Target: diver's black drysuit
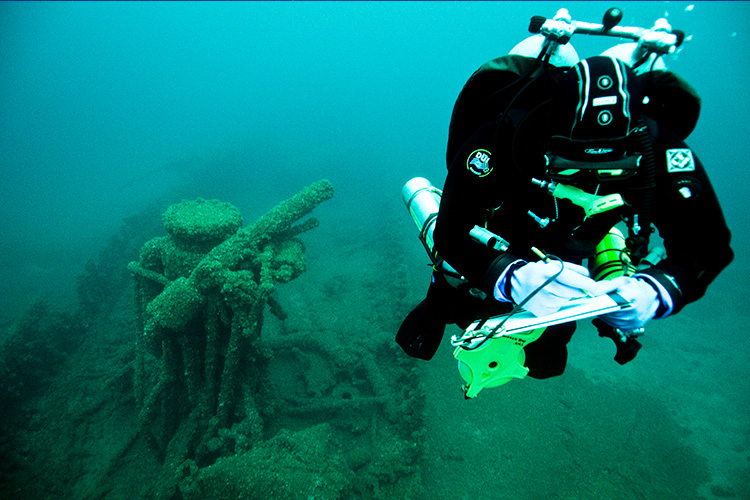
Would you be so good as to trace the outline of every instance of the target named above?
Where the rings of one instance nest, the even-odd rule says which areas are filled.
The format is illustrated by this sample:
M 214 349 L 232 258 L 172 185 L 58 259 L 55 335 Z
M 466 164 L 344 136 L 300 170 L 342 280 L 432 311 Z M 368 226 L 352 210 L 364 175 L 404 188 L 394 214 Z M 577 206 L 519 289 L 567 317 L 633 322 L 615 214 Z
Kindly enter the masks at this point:
M 593 255 L 596 246 L 614 225 L 624 220 L 632 222 L 635 214 L 652 221 L 664 243 L 668 258 L 641 272 L 652 276 L 669 292 L 673 305 L 670 311 L 658 310 L 656 317 L 677 313 L 684 305 L 700 298 L 720 271 L 733 260 L 729 232 L 717 198 L 701 162 L 683 141 L 696 122 L 700 102 L 689 87 L 679 98 L 690 100 L 689 104 L 668 102 L 677 95 L 674 89 L 664 91 L 664 85 L 684 88 L 686 84 L 670 73 L 651 74 L 641 77 L 644 94 L 652 96 L 651 106 L 643 109 L 655 160 L 652 178 L 644 182 L 643 164 L 639 165 L 634 175 L 604 180 L 594 172 L 583 172 L 579 177 L 563 182 L 600 195 L 620 193 L 626 205 L 587 218 L 582 208 L 565 199 L 556 199 L 531 181 L 531 177 L 548 180 L 545 160 L 547 125 L 555 118 L 544 104 L 556 84 L 553 77 L 534 80 L 516 98 L 500 125 L 496 122 L 504 104 L 492 109 L 468 94 L 481 76 L 481 69 L 468 81 L 454 108 L 447 154 L 448 169 L 434 235 L 437 254 L 468 280 L 468 284 L 454 289 L 439 272 L 435 272 L 426 298 L 404 321 L 396 340 L 409 355 L 429 360 L 438 347 L 445 325 L 454 323 L 465 329 L 474 320 L 510 311 L 512 304 L 498 301 L 493 296 L 497 280 L 510 264 L 519 259 L 535 261 L 532 245 L 565 261 L 579 263 Z M 566 346 L 575 328 L 574 322 L 547 329 L 540 339 L 525 348 L 530 377 L 542 378 L 561 374 L 568 358 Z M 474 241 L 469 234 L 474 225 L 485 227 L 509 242 L 508 252 L 501 252 Z M 482 171 L 469 163 L 480 149 L 492 157 Z M 519 56 L 505 56 L 487 64 L 508 63 L 521 66 L 532 63 Z M 496 80 L 489 85 L 504 86 L 518 76 L 492 75 Z M 669 116 L 677 109 L 694 111 L 695 117 Z M 644 209 L 643 193 L 649 189 L 653 195 L 649 208 Z M 471 123 L 471 116 L 479 116 L 480 122 Z

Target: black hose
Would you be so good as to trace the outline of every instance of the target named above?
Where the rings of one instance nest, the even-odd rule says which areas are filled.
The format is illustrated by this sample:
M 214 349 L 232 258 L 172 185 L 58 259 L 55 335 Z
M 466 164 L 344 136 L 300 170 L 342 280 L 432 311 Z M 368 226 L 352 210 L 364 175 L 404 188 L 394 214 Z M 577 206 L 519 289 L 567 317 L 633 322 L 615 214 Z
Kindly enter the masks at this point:
M 652 232 L 652 213 L 653 209 L 656 172 L 656 163 L 651 142 L 645 121 L 642 116 L 639 118 L 636 136 L 641 153 L 642 161 L 638 175 L 640 181 L 636 188 L 636 193 L 634 217 L 629 226 L 629 236 L 626 241 L 626 245 L 631 253 L 631 258 L 636 266 L 647 254 L 650 236 Z M 637 221 L 639 228 L 634 227 Z M 639 218 L 636 222 L 635 215 Z

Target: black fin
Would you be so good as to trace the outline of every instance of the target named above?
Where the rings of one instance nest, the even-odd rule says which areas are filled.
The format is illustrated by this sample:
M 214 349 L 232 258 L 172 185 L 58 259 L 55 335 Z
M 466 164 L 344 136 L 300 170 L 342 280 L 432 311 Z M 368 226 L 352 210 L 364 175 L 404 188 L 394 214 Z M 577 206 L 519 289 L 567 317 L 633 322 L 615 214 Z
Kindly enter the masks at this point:
M 445 331 L 446 324 L 439 320 L 429 313 L 426 303 L 426 301 L 422 301 L 405 319 L 399 329 L 395 339 L 397 343 L 409 356 L 425 360 L 429 360 L 433 357 L 439 346 Z

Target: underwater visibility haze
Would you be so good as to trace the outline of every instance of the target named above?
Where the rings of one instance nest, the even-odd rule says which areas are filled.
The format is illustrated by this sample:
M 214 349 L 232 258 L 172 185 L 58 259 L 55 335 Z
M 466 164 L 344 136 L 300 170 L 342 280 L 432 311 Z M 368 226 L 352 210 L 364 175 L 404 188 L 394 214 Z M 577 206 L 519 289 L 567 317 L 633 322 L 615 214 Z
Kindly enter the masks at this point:
M 3 258 L 0 285 L 0 499 L 238 498 L 401 499 L 750 499 L 750 292 L 748 172 L 750 99 L 750 2 L 654 2 L 591 2 L 0 2 L 0 247 Z M 586 323 L 572 339 L 567 373 L 552 380 L 517 380 L 466 402 L 447 337 L 430 364 L 407 358 L 392 341 L 402 319 L 422 299 L 429 283 L 430 264 L 400 197 L 402 184 L 418 175 L 442 186 L 449 119 L 461 86 L 482 63 L 506 53 L 528 34 L 529 18 L 567 8 L 574 19 L 597 23 L 612 5 L 624 10 L 622 25 L 649 27 L 661 16 L 689 36 L 679 51 L 664 58 L 668 68 L 686 79 L 702 97 L 701 117 L 688 142 L 707 168 L 732 231 L 736 259 L 699 300 L 674 317 L 649 323 L 638 359 L 622 367 L 613 361 L 613 346 Z M 615 43 L 611 40 L 577 35 L 571 42 L 581 57 L 596 55 Z M 702 252 L 702 235 L 695 234 L 694 252 Z

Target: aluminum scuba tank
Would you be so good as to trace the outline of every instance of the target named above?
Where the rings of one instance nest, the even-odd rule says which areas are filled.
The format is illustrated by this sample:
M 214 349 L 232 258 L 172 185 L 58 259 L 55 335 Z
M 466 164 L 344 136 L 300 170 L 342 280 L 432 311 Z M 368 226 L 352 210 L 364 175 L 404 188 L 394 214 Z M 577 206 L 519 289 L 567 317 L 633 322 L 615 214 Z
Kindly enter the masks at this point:
M 419 237 L 434 264 L 437 260 L 437 254 L 434 248 L 434 229 L 436 222 L 440 204 L 441 192 L 426 179 L 419 176 L 408 181 L 402 188 L 402 198 L 411 216 L 420 232 Z
M 439 257 L 434 247 L 434 230 L 437 220 L 442 192 L 431 184 L 426 178 L 417 177 L 408 181 L 402 188 L 402 198 L 419 231 L 419 237 L 436 269 L 443 273 L 453 287 L 463 283 L 460 273 Z

